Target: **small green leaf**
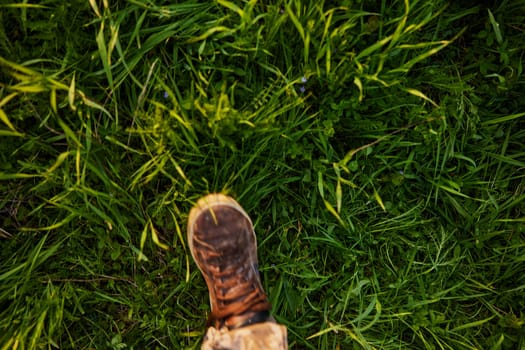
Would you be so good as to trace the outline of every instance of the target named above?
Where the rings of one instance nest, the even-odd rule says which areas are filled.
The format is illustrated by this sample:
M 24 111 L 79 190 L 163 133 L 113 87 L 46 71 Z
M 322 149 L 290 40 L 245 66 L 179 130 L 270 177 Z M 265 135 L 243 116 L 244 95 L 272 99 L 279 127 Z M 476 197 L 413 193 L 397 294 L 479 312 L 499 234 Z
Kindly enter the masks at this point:
M 318 173 L 318 189 L 321 196 L 321 198 L 325 199 L 324 198 L 324 191 L 323 178 L 322 173 L 320 170 Z
M 374 197 L 384 212 L 386 212 L 386 209 L 381 197 L 380 196 L 378 192 L 374 189 Z
M 68 100 L 70 107 L 73 111 L 76 111 L 75 100 L 75 74 L 73 74 L 73 77 L 71 83 L 69 87 L 68 94 Z
M 493 28 L 496 39 L 499 45 L 500 43 L 500 46 L 503 42 L 503 39 L 502 34 L 500 30 L 500 25 L 495 19 L 490 9 L 488 9 L 489 19 Z
M 342 190 L 341 181 L 339 177 L 337 182 L 336 189 L 336 203 L 337 213 L 339 213 L 340 215 L 342 204 Z

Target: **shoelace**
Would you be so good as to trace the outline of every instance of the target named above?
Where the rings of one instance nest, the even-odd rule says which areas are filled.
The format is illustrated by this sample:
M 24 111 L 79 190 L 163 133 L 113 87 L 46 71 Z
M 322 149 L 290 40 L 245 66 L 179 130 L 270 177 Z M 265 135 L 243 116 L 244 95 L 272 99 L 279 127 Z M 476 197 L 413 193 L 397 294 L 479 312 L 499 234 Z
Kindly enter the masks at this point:
M 201 267 L 201 271 L 205 273 L 212 301 L 212 311 L 208 319 L 208 325 L 218 328 L 225 326 L 229 328 L 235 328 L 244 325 L 263 321 L 268 318 L 268 311 L 271 307 L 263 290 L 260 281 L 253 249 L 253 229 L 250 221 L 239 217 L 244 216 L 236 208 L 218 207 L 202 215 L 200 228 L 194 232 L 193 241 L 196 260 Z M 220 221 L 221 225 L 216 225 Z
M 214 289 L 214 293 L 217 303 L 216 308 L 210 315 L 208 322 L 220 328 L 226 322 L 229 317 L 240 316 L 245 314 L 261 312 L 270 310 L 271 306 L 266 297 L 259 284 L 258 273 L 257 268 L 246 261 L 237 261 L 237 264 L 230 266 L 222 272 L 214 264 L 210 264 L 209 267 L 213 266 L 213 277 L 215 281 Z M 208 258 L 212 260 L 222 258 L 216 253 L 211 253 Z M 250 266 L 246 272 L 246 266 Z

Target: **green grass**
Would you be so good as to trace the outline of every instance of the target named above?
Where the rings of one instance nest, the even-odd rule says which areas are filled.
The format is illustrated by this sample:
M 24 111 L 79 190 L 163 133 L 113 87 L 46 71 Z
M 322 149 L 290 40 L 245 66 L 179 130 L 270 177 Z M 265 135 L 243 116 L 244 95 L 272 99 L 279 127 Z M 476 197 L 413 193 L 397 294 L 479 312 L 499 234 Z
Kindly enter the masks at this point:
M 209 308 L 207 288 L 189 254 L 185 234 L 188 211 L 201 195 L 218 190 L 235 196 L 253 218 L 258 236 L 261 275 L 278 321 L 288 326 L 290 349 L 525 349 L 525 80 L 523 72 L 525 41 L 525 2 L 520 0 L 491 2 L 407 0 L 403 1 L 185 1 L 139 0 L 117 1 L 49 0 L 33 3 L 7 0 L 0 5 L 0 349 L 199 349 Z

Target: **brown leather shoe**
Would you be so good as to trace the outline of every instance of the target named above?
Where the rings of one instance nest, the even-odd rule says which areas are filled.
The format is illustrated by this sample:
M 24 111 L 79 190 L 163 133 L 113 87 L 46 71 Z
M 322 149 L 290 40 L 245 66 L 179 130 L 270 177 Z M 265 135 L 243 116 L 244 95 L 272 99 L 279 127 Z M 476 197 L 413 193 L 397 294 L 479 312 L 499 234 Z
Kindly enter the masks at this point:
M 248 215 L 238 203 L 230 197 L 220 194 L 210 194 L 200 199 L 190 212 L 188 220 L 188 240 L 191 253 L 205 280 L 208 287 L 211 307 L 211 312 L 208 323 L 218 329 L 225 327 L 233 329 L 260 322 L 274 321 L 269 315 L 270 305 L 261 284 L 258 269 L 256 239 L 252 223 Z

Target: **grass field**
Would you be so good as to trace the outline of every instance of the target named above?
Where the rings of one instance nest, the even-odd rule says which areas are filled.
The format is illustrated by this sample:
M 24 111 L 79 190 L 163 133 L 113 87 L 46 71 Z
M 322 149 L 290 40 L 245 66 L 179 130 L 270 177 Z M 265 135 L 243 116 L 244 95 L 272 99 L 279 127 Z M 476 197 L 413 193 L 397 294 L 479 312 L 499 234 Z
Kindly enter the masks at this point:
M 236 198 L 253 218 L 258 238 L 261 275 L 277 320 L 288 327 L 290 349 L 525 349 L 525 1 L 357 0 L 196 1 L 132 0 L 45 0 L 41 1 L 1 0 L 0 9 L 0 349 L 199 349 L 209 309 L 207 288 L 189 253 L 186 238 L 187 212 L 201 195 L 219 190 Z

